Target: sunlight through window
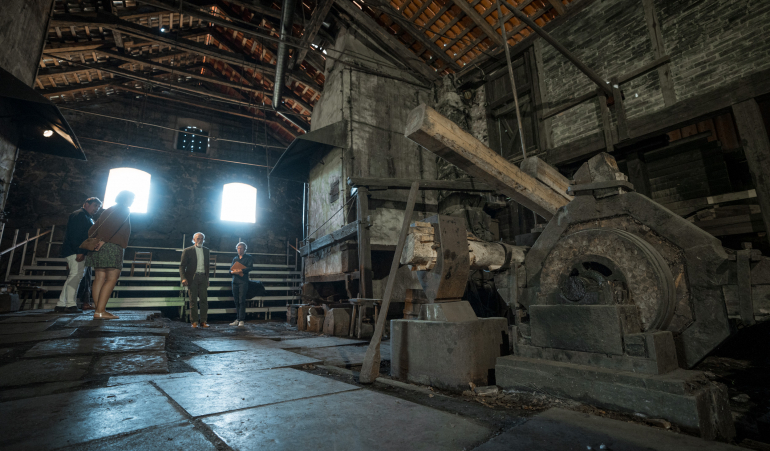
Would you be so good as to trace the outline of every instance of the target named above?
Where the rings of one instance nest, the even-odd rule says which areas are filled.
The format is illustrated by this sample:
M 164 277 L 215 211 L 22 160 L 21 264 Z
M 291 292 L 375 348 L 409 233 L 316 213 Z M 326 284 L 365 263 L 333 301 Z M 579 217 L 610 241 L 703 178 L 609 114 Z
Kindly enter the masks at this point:
M 223 186 L 223 194 L 221 214 L 221 220 L 226 221 L 254 223 L 256 222 L 257 189 L 249 185 L 241 183 L 231 183 Z
M 130 209 L 131 213 L 146 213 L 148 208 L 151 176 L 149 173 L 137 169 L 129 168 L 115 168 L 110 171 L 106 191 L 104 197 L 104 201 L 103 208 L 108 208 L 115 205 L 115 197 L 122 191 L 127 190 L 135 193 L 135 199 Z

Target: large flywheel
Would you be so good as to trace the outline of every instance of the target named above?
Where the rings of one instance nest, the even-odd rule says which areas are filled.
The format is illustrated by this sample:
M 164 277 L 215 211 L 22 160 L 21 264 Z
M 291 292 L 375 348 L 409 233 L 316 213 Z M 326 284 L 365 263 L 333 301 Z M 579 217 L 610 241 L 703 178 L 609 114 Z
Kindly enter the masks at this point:
M 643 330 L 664 330 L 670 324 L 676 305 L 676 290 L 671 270 L 659 252 L 647 242 L 634 234 L 615 228 L 593 228 L 582 230 L 560 238 L 546 258 L 541 275 L 541 288 L 549 287 L 550 291 L 541 291 L 538 300 L 540 304 L 594 305 L 599 304 L 632 304 L 637 306 Z

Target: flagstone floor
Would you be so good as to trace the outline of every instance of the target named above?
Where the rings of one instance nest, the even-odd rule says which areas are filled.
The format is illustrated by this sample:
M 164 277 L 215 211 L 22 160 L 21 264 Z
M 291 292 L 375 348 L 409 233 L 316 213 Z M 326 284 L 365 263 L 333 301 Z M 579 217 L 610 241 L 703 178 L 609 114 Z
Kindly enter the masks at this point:
M 163 318 L 158 311 L 119 311 L 120 321 L 92 321 L 88 315 L 51 314 L 41 310 L 0 315 L 0 438 L 3 450 L 304 450 L 599 450 L 715 450 L 744 449 L 626 421 L 593 416 L 577 409 L 575 404 L 546 402 L 535 394 L 520 394 L 520 402 L 511 404 L 504 397 L 490 398 L 455 395 L 393 381 L 385 374 L 369 387 L 357 383 L 356 375 L 368 343 L 361 341 L 303 333 L 281 322 L 253 322 L 239 329 L 220 322 L 205 330 L 192 330 L 188 324 Z M 388 372 L 389 345 L 382 343 L 383 373 Z

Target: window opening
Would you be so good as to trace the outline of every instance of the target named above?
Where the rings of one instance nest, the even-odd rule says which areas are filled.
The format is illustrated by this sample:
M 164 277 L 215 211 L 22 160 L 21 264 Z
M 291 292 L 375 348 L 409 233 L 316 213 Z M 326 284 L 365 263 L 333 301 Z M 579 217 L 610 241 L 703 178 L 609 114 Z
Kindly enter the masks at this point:
M 255 223 L 256 221 L 257 189 L 247 184 L 239 183 L 231 183 L 223 185 L 222 206 L 220 219 L 224 221 Z
M 108 178 L 107 187 L 104 196 L 104 201 L 103 208 L 108 208 L 115 205 L 115 198 L 120 192 L 126 190 L 135 193 L 135 198 L 130 210 L 133 213 L 147 213 L 148 208 L 151 178 L 149 173 L 133 168 L 115 168 L 110 170 Z

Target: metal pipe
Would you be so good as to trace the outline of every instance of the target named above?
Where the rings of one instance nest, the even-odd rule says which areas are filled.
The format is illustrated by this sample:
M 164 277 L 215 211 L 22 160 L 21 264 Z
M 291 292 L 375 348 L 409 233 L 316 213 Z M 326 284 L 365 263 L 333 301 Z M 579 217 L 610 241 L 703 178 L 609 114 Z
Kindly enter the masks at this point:
M 502 13 L 501 4 L 502 0 L 497 0 L 497 7 L 499 23 L 502 36 L 506 59 L 511 85 L 514 101 L 519 131 L 519 136 L 521 141 L 522 153 L 523 157 L 526 158 L 526 147 L 523 132 L 523 128 L 517 93 L 517 89 L 512 65 L 510 52 L 508 44 L 508 40 Z M 502 153 L 502 145 L 501 147 L 501 155 Z
M 295 6 L 295 0 L 283 0 L 282 9 L 282 15 L 280 27 L 280 41 L 277 52 L 277 62 L 274 83 L 274 87 L 272 103 L 273 109 L 277 111 L 282 103 L 282 94 L 284 83 L 284 78 L 287 64 L 289 46 L 286 44 L 290 37 L 293 23 Z
M 602 89 L 608 97 L 612 97 L 612 91 L 606 81 L 602 79 L 599 75 L 583 63 L 565 47 L 540 27 L 524 13 L 515 6 L 511 4 L 509 0 L 505 0 L 507 6 L 518 19 L 533 29 L 533 31 L 539 35 L 561 53 L 581 71 Z

